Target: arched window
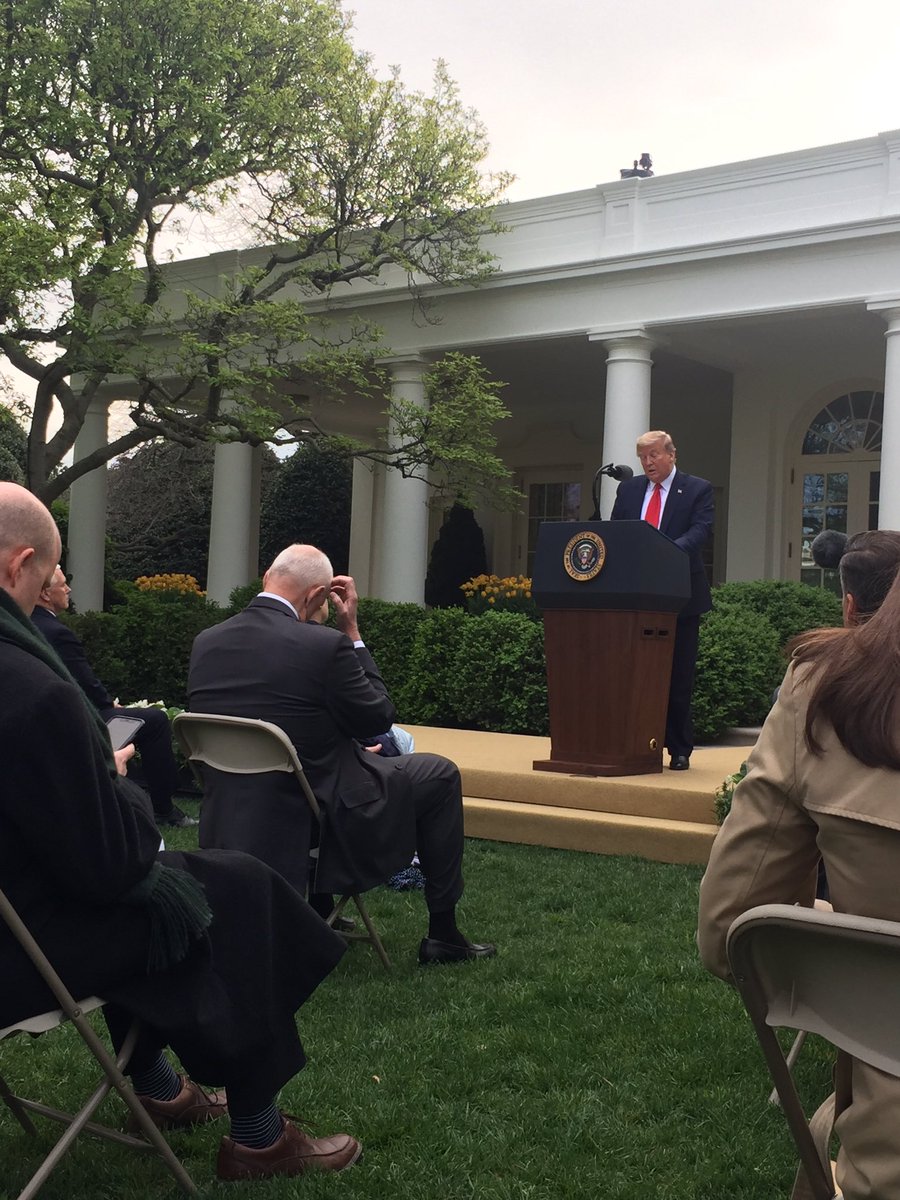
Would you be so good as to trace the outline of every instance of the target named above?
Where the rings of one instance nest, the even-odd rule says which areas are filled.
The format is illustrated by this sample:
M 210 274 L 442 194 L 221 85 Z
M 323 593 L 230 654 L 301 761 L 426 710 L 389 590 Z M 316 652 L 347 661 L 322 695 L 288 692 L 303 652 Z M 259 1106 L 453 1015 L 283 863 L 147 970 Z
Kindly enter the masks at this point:
M 874 391 L 859 391 L 846 394 L 827 404 L 812 421 L 805 435 L 802 451 L 804 455 L 822 454 L 827 455 L 858 451 L 880 453 L 882 443 L 883 393 Z

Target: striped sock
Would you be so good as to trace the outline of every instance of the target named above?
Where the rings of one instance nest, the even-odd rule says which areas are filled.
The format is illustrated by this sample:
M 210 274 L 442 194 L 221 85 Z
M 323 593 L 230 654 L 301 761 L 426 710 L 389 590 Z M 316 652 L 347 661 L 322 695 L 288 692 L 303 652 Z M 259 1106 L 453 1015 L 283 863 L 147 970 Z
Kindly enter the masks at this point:
M 182 1088 L 182 1080 L 176 1073 L 164 1054 L 160 1052 L 157 1062 L 153 1067 L 146 1071 L 132 1074 L 132 1084 L 137 1095 L 163 1101 L 170 1101 L 179 1095 Z
M 255 1149 L 263 1149 L 272 1145 L 281 1137 L 283 1129 L 283 1121 L 273 1102 L 258 1113 L 243 1117 L 235 1117 L 232 1113 L 230 1135 L 233 1141 Z

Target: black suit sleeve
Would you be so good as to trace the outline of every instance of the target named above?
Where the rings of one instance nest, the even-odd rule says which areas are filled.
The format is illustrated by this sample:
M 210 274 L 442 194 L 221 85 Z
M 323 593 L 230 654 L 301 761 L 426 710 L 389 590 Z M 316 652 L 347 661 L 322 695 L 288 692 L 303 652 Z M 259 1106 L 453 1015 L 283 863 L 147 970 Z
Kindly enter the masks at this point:
M 113 701 L 105 687 L 95 674 L 86 656 L 82 643 L 75 633 L 56 617 L 34 620 L 40 631 L 50 643 L 72 676 L 82 689 L 94 707 L 99 711 L 113 707 Z
M 622 493 L 622 483 L 620 483 L 616 493 L 616 497 L 610 517 L 610 520 L 616 520 L 625 519 L 624 504 Z
M 365 648 L 355 649 L 348 638 L 342 637 L 334 643 L 335 648 L 328 674 L 327 707 L 339 728 L 352 738 L 361 739 L 385 733 L 396 720 L 396 712 L 372 657 Z

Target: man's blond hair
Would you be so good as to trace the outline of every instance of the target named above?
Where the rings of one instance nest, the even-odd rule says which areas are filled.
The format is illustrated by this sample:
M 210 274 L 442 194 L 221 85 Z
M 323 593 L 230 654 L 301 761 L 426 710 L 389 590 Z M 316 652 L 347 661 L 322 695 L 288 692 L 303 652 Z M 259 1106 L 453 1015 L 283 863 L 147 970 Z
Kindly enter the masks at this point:
M 642 450 L 659 441 L 664 441 L 664 450 L 668 453 L 676 453 L 676 448 L 670 435 L 665 430 L 653 430 L 645 433 L 638 438 L 636 445 L 638 456 Z

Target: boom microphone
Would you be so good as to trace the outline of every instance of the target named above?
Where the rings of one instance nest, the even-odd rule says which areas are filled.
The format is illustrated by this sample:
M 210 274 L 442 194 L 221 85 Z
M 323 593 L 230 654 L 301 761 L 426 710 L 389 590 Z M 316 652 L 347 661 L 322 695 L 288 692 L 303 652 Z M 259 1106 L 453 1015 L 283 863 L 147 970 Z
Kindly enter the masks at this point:
M 811 556 L 818 567 L 828 569 L 837 567 L 845 550 L 848 539 L 847 534 L 834 530 L 824 530 L 815 537 L 811 545 Z

